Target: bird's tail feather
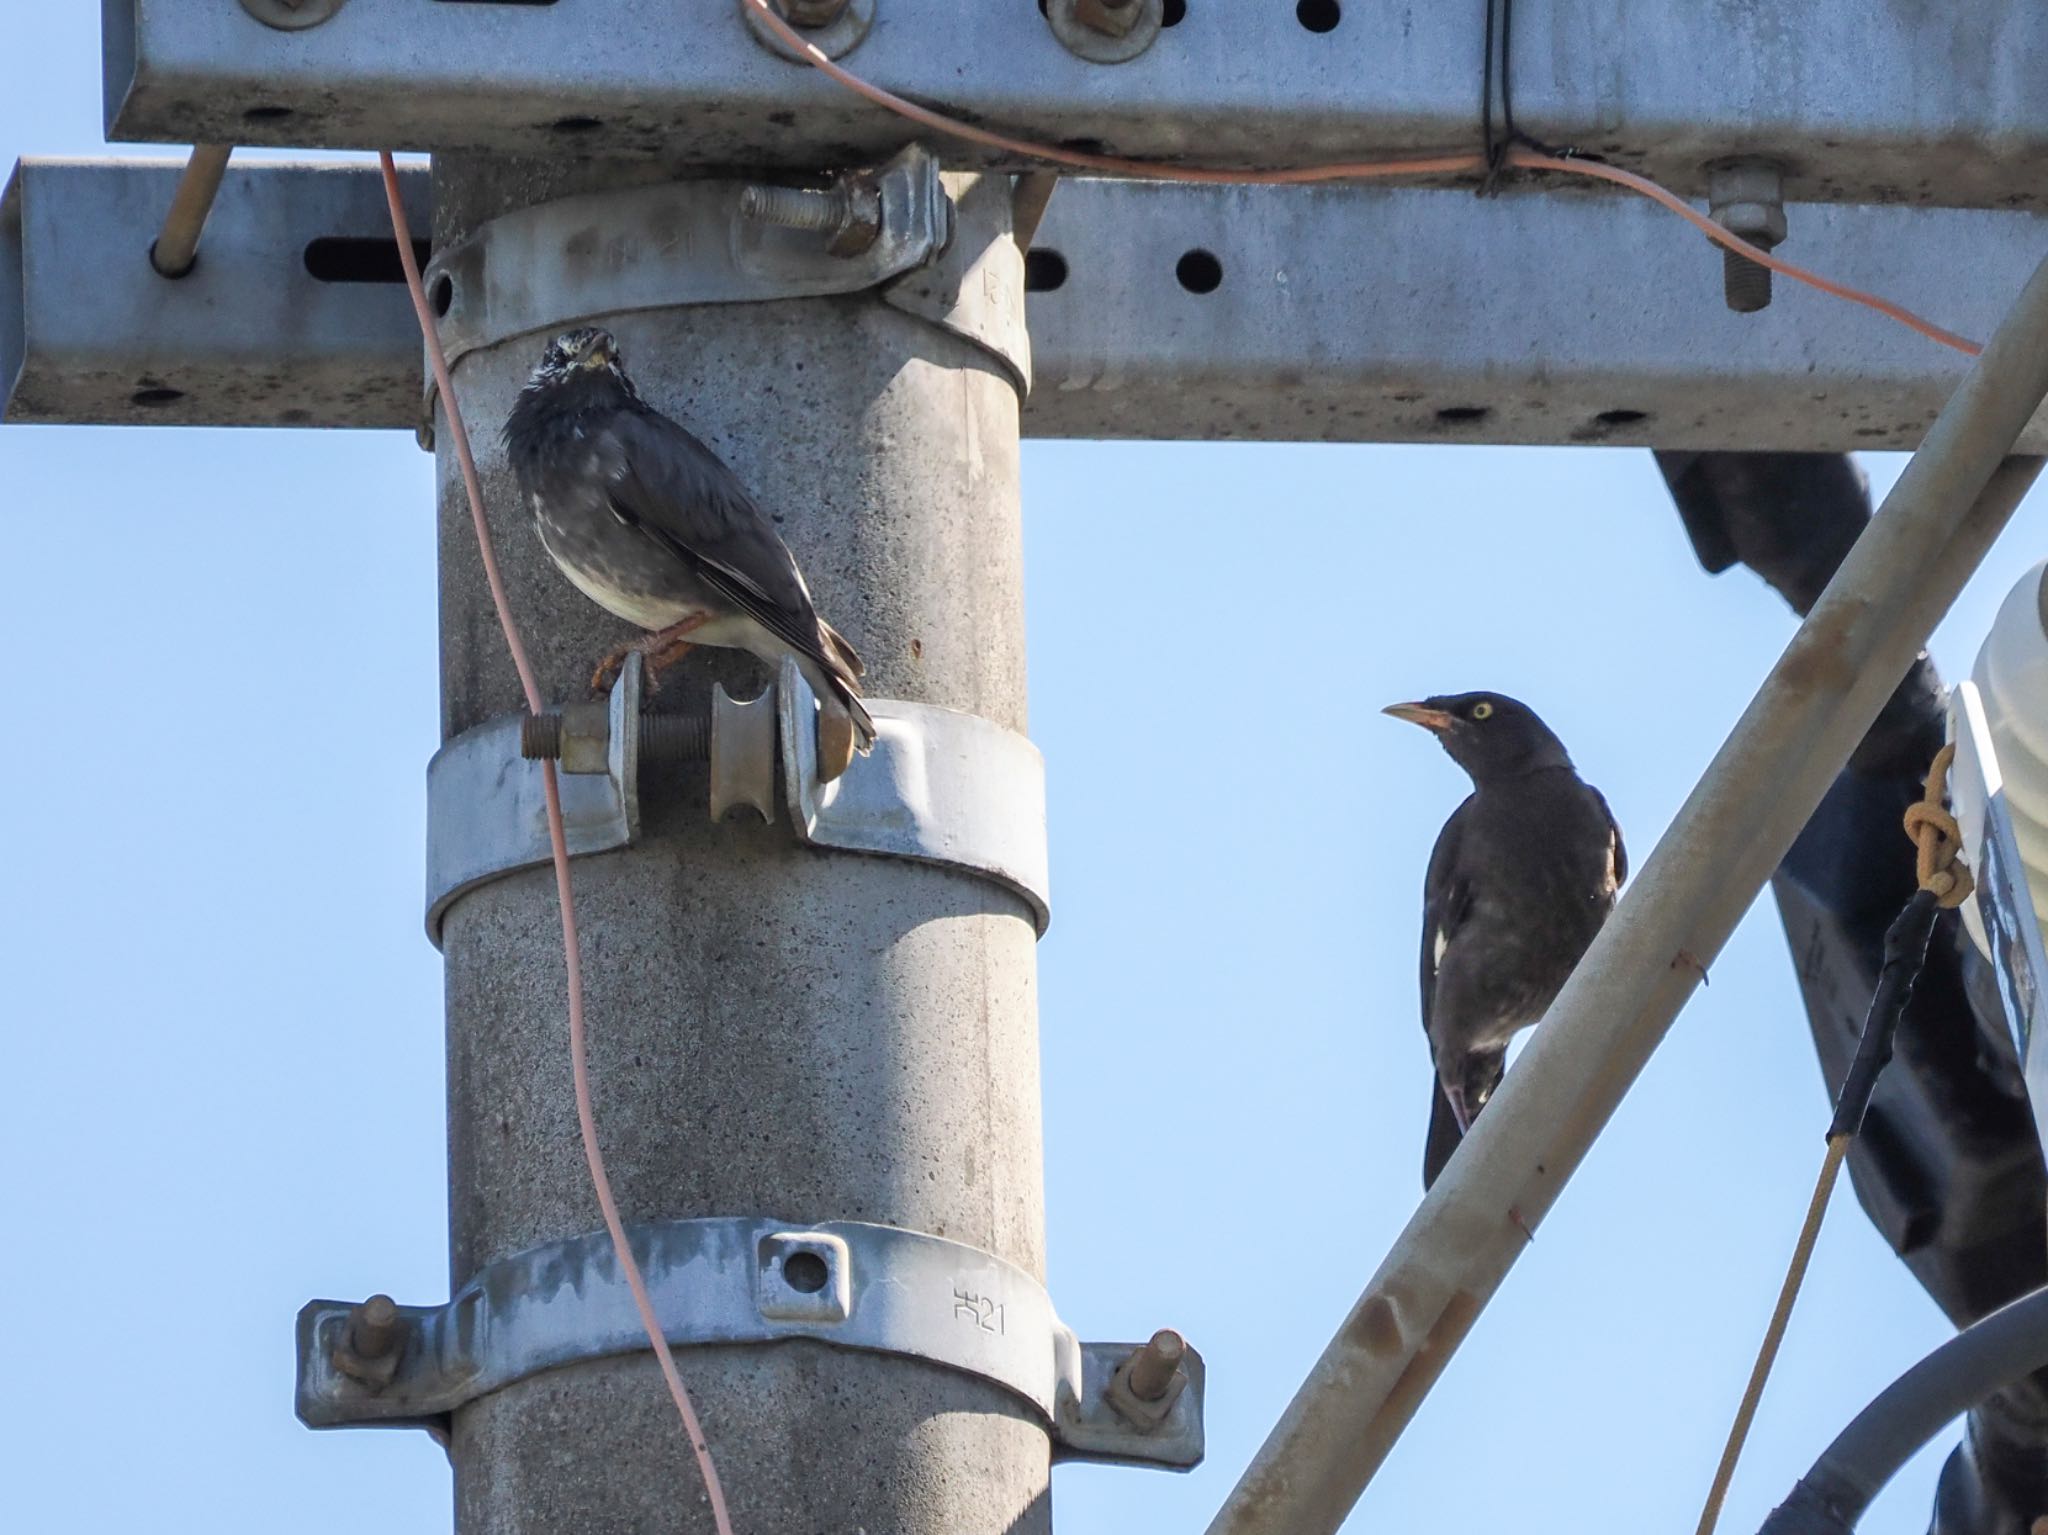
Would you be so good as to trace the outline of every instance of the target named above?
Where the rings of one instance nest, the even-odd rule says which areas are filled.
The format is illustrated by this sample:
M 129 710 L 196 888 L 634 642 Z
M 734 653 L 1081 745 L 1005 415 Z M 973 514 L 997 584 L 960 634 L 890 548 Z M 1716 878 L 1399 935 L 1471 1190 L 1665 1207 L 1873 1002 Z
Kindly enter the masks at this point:
M 1431 1119 L 1425 1148 L 1424 1179 L 1425 1192 L 1431 1186 L 1463 1139 L 1448 1095 L 1439 1079 L 1433 1086 Z M 1468 1111 L 1475 1119 L 1499 1085 L 1505 1072 L 1506 1049 L 1491 1049 L 1468 1054 L 1464 1059 L 1462 1069 L 1463 1096 Z
M 829 659 L 835 660 L 839 669 L 843 669 L 850 679 L 861 679 L 864 675 L 864 664 L 855 649 L 828 623 L 820 618 L 819 627 Z
M 856 738 L 857 749 L 864 755 L 872 748 L 876 735 L 876 728 L 873 718 L 861 700 L 857 688 L 848 686 L 840 697 L 852 720 Z
M 861 700 L 862 691 L 859 680 L 864 674 L 864 666 L 857 652 L 830 624 L 819 618 L 818 629 L 822 643 L 818 657 L 839 703 L 844 707 L 852 723 L 857 748 L 863 755 L 869 751 L 875 738 L 875 723 Z

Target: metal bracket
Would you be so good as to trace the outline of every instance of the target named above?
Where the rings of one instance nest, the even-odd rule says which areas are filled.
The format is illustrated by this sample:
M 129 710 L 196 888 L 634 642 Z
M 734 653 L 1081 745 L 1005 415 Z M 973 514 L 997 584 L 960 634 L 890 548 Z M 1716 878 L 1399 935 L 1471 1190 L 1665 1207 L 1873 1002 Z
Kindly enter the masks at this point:
M 1033 381 L 1032 351 L 1025 309 L 1025 250 L 1018 240 L 1000 232 L 977 248 L 956 237 L 931 261 L 889 283 L 882 291 L 883 302 L 942 328 L 981 349 L 1004 369 L 1023 400 L 1029 398 Z M 995 173 L 947 174 L 943 179 L 956 206 L 973 214 L 978 202 L 1014 203 L 1011 177 Z M 1002 231 L 1004 219 L 961 219 L 972 227 Z
M 1135 1421 L 1114 1406 L 1109 1382 L 1140 1345 L 1082 1342 L 1056 1316 L 1048 1293 L 1029 1273 L 977 1248 L 925 1234 L 860 1222 L 832 1222 L 808 1229 L 760 1217 L 717 1217 L 634 1225 L 627 1231 L 654 1309 L 672 1346 L 755 1344 L 797 1339 L 922 1359 L 988 1380 L 1029 1403 L 1048 1424 L 1057 1458 L 1191 1469 L 1203 1456 L 1204 1369 L 1192 1348 L 1179 1361 L 1185 1377 L 1157 1422 Z M 646 1337 L 606 1233 L 596 1232 L 530 1249 L 487 1266 L 443 1305 L 385 1307 L 381 1335 L 388 1352 L 372 1372 L 357 1357 L 360 1308 L 339 1301 L 313 1300 L 298 1314 L 296 1413 L 311 1428 L 368 1425 L 429 1427 L 469 1402 L 547 1369 L 646 1349 Z
M 410 423 L 418 398 L 419 338 L 402 283 L 384 281 L 396 268 L 389 220 L 376 173 L 348 165 L 229 165 L 207 221 L 205 247 L 187 276 L 165 279 L 150 264 L 149 251 L 181 178 L 176 162 L 95 161 L 23 159 L 0 191 L 0 418 L 19 422 L 288 426 Z M 412 229 L 429 228 L 431 191 L 426 170 L 406 167 L 399 176 Z
M 817 775 L 814 695 L 793 661 L 784 660 L 776 686 L 783 802 L 797 837 L 811 846 L 934 863 L 994 879 L 1027 901 L 1041 937 L 1050 921 L 1043 758 L 1029 740 L 978 716 L 931 706 L 888 700 L 868 701 L 878 731 L 873 750 L 836 779 L 820 784 Z M 746 790 L 729 784 L 726 796 L 759 803 L 764 791 L 772 792 L 775 763 L 756 760 L 737 765 L 750 781 Z
M 1768 325 L 1708 304 L 1678 304 L 1657 327 L 1615 325 L 1615 296 L 1686 290 L 1701 281 L 1700 252 L 1655 205 L 1583 197 L 1474 199 L 1465 193 L 1400 188 L 1235 188 L 1156 185 L 1067 177 L 1034 236 L 1029 307 L 1032 390 L 1020 413 L 1025 437 L 1651 444 L 1665 448 L 1841 450 L 1913 447 L 1957 382 L 1959 358 L 1841 304 L 1774 304 Z M 146 258 L 179 178 L 176 164 L 25 160 L 0 201 L 0 417 L 9 422 L 415 428 L 421 399 L 420 336 L 394 261 L 377 171 L 350 165 L 246 165 L 238 155 L 225 177 L 197 267 L 179 281 L 158 277 Z M 2020 213 L 1808 204 L 1793 209 L 1807 261 L 1848 281 L 1899 293 L 1941 293 L 1941 320 L 1965 334 L 1985 335 L 2048 243 L 2048 218 Z M 1481 246 L 1516 249 L 1528 279 L 1520 287 L 1464 293 L 1459 255 Z M 897 308 L 973 253 L 957 239 L 935 263 L 898 278 L 883 293 Z M 1206 251 L 1224 275 L 1215 292 L 1194 294 L 1174 279 L 1190 250 Z M 400 169 L 414 231 L 430 227 L 428 172 Z M 970 290 L 1017 252 L 995 239 L 964 277 Z M 417 25 L 445 24 L 440 13 L 499 9 L 403 0 Z M 1359 285 L 1351 252 L 1384 252 L 1388 280 Z M 2021 438 L 2022 452 L 2048 450 L 2047 411 Z M 521 7 L 520 25 L 537 24 L 560 6 Z M 347 29 L 373 0 L 352 0 L 335 29 Z M 947 176 L 963 218 L 973 195 Z M 145 7 L 170 22 L 182 8 Z
M 1050 921 L 1043 758 L 1030 740 L 977 716 L 907 701 L 869 699 L 878 734 L 873 750 L 828 784 L 817 779 L 815 698 L 793 663 L 785 663 L 774 689 L 753 701 L 736 701 L 715 688 L 709 742 L 711 819 L 719 822 L 734 806 L 750 806 L 769 821 L 784 809 L 798 840 L 809 846 L 931 863 L 993 881 L 1023 900 L 1041 937 Z M 489 720 L 445 744 L 428 765 L 427 931 L 438 948 L 447 911 L 461 895 L 493 879 L 550 861 L 541 764 L 521 758 L 522 713 Z M 572 856 L 628 847 L 638 838 L 642 676 L 640 657 L 631 655 L 615 684 L 598 729 L 575 730 L 571 711 L 564 711 L 562 794 Z
M 523 759 L 520 747 L 524 713 L 496 717 L 447 741 L 429 762 L 427 773 L 427 934 L 438 949 L 446 913 L 461 895 L 491 880 L 552 861 L 542 763 Z M 559 783 L 567 843 L 572 857 L 629 846 L 639 834 L 639 727 L 643 690 L 643 660 L 630 652 L 605 704 L 605 737 L 600 753 L 587 737 L 578 736 L 562 762 Z
M 792 227 L 743 211 L 754 182 L 690 181 L 572 197 L 520 209 L 484 223 L 464 239 L 434 255 L 423 274 L 451 369 L 468 353 L 522 335 L 556 331 L 599 316 L 687 306 L 829 296 L 872 290 L 939 262 L 952 243 L 954 219 L 946 182 L 971 190 L 978 177 L 941 178 L 937 160 L 919 145 L 907 146 L 878 170 L 853 178 L 879 195 L 879 230 L 865 246 L 836 253 L 818 228 Z M 1021 310 L 1022 254 L 1005 238 L 980 251 L 964 252 L 891 303 L 959 335 L 1002 361 L 1021 391 L 1028 386 L 1029 354 Z M 436 387 L 428 369 L 419 434 L 423 446 L 431 446 Z M 989 264 L 1006 256 L 1016 269 L 998 272 Z

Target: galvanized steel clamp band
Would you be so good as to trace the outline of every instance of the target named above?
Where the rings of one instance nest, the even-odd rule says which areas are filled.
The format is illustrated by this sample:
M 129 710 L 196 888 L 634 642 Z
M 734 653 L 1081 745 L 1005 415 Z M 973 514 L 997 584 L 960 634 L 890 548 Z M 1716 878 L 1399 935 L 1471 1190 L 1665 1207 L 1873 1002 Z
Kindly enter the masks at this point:
M 1142 1351 L 1142 1345 L 1083 1343 L 1059 1321 L 1044 1287 L 1017 1266 L 965 1244 L 883 1225 L 837 1221 L 807 1228 L 760 1217 L 716 1217 L 635 1225 L 628 1233 L 663 1331 L 673 1346 L 753 1344 L 795 1339 L 916 1358 L 989 1380 L 1029 1404 L 1049 1427 L 1060 1457 L 1190 1468 L 1202 1457 L 1203 1361 L 1191 1348 L 1174 1356 L 1169 1386 L 1150 1411 L 1133 1410 L 1118 1371 Z M 312 1428 L 375 1424 L 430 1426 L 461 1406 L 547 1369 L 647 1349 L 647 1339 L 606 1233 L 596 1232 L 533 1248 L 487 1266 L 442 1306 L 377 1306 L 372 1345 L 363 1340 L 364 1306 L 320 1299 L 305 1306 L 298 1317 L 297 1413 Z
M 793 662 L 786 661 L 772 691 L 753 701 L 735 701 L 716 686 L 704 740 L 710 762 L 709 813 L 716 822 L 737 806 L 749 806 L 770 822 L 785 815 L 798 841 L 817 848 L 915 860 L 990 880 L 1022 900 L 1041 936 L 1050 919 L 1044 761 L 1031 740 L 979 716 L 901 700 L 867 699 L 878 730 L 873 750 L 827 784 L 817 780 L 814 695 Z M 551 860 L 541 767 L 522 758 L 522 732 L 532 717 L 521 714 L 491 719 L 448 741 L 428 764 L 426 929 L 438 947 L 447 912 L 461 896 L 491 881 Z M 639 838 L 642 735 L 664 716 L 642 714 L 643 662 L 630 655 L 605 704 L 588 706 L 579 729 L 560 732 L 561 796 L 569 851 L 576 856 L 629 846 Z
M 690 181 L 583 195 L 521 208 L 488 221 L 431 259 L 423 276 L 451 371 L 468 353 L 523 335 L 541 335 L 617 314 L 701 305 L 833 296 L 880 289 L 885 302 L 960 336 L 999 363 L 1022 395 L 1030 389 L 1030 347 L 1023 314 L 1023 255 L 1000 222 L 1000 236 L 963 249 L 948 179 L 963 196 L 1010 200 L 1008 177 L 943 176 L 935 157 L 913 144 L 877 170 L 843 175 L 831 191 L 764 186 L 742 181 Z M 420 445 L 431 448 L 437 389 L 429 368 L 419 429 Z

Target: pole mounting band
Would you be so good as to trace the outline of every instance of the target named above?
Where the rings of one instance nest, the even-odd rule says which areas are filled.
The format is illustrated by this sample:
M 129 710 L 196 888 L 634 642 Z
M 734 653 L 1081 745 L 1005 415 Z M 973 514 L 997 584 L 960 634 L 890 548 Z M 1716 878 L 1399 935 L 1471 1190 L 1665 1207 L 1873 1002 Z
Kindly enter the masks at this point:
M 521 208 L 484 222 L 430 259 L 422 278 L 451 373 L 467 354 L 520 336 L 550 334 L 606 316 L 692 306 L 823 297 L 880 289 L 885 302 L 956 334 L 997 360 L 1021 394 L 1029 390 L 1030 352 L 1023 311 L 1023 256 L 1003 228 L 979 248 L 961 249 L 950 186 L 963 196 L 1007 194 L 1007 176 L 943 175 L 934 156 L 913 143 L 877 169 L 841 175 L 837 184 L 873 201 L 875 218 L 864 240 L 841 245 L 820 227 L 793 227 L 747 213 L 755 197 L 773 205 L 776 193 L 829 201 L 833 194 L 765 187 L 743 180 L 685 181 L 574 196 Z M 427 367 L 418 440 L 431 449 L 437 386 Z
M 874 748 L 830 783 L 817 779 L 815 698 L 793 662 L 785 661 L 774 687 L 755 701 L 736 701 L 715 686 L 709 726 L 709 815 L 714 822 L 741 805 L 772 821 L 785 815 L 798 841 L 814 848 L 925 862 L 992 881 L 1023 901 L 1041 937 L 1050 923 L 1044 762 L 1031 740 L 980 716 L 904 700 L 866 699 L 878 730 Z M 551 861 L 541 763 L 521 756 L 522 713 L 490 719 L 446 742 L 427 766 L 426 928 L 438 948 L 447 913 L 461 896 L 491 881 Z M 565 712 L 560 784 L 570 854 L 577 856 L 632 846 L 640 835 L 641 721 L 644 689 L 642 659 L 630 654 L 604 706 Z
M 1188 1470 L 1202 1459 L 1204 1371 L 1199 1353 L 1187 1348 L 1154 1409 L 1139 1411 L 1116 1390 L 1119 1369 L 1143 1349 L 1140 1344 L 1083 1342 L 1058 1319 L 1046 1289 L 1025 1270 L 967 1244 L 893 1227 L 850 1221 L 804 1226 L 743 1215 L 635 1224 L 627 1232 L 666 1338 L 673 1346 L 764 1344 L 795 1339 L 919 1359 L 991 1381 L 1031 1406 L 1053 1436 L 1056 1459 L 1119 1462 Z M 489 1264 L 440 1306 L 378 1306 L 373 1345 L 365 1348 L 362 1318 L 372 1305 L 313 1300 L 298 1314 L 296 1410 L 314 1428 L 375 1425 L 438 1428 L 447 1413 L 550 1368 L 646 1350 L 649 1344 L 608 1237 L 601 1230 L 536 1247 Z

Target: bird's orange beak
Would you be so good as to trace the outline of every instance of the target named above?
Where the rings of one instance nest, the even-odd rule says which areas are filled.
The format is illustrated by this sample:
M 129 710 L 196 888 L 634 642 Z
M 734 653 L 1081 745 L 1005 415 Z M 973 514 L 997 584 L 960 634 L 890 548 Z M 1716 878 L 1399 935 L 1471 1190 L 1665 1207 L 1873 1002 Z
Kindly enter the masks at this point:
M 1455 722 L 1455 717 L 1446 711 L 1433 709 L 1419 703 L 1400 703 L 1385 707 L 1381 713 L 1412 723 L 1441 735 L 1450 729 Z

